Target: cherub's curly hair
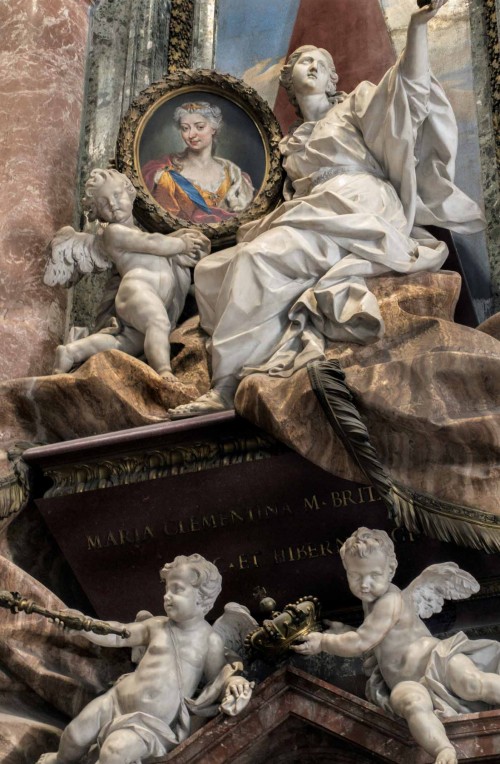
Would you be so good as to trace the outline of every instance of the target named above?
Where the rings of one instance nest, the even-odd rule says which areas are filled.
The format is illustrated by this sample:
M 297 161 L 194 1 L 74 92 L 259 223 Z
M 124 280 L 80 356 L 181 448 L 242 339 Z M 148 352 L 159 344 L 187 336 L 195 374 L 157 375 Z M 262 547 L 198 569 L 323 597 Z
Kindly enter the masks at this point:
M 136 190 L 126 175 L 113 169 L 94 169 L 90 174 L 85 184 L 85 194 L 82 201 L 83 208 L 88 214 L 88 218 L 91 222 L 97 219 L 95 197 L 100 188 L 107 182 L 112 181 L 116 181 L 120 182 L 132 201 L 136 198 Z
M 280 78 L 280 83 L 286 91 L 289 99 L 291 103 L 294 107 L 298 116 L 302 117 L 294 91 L 292 79 L 292 75 L 294 67 L 301 55 L 309 51 L 319 51 L 325 58 L 329 67 L 330 79 L 325 92 L 332 105 L 345 99 L 345 93 L 337 92 L 336 87 L 338 81 L 338 77 L 332 56 L 326 49 L 320 48 L 314 45 L 303 45 L 296 49 L 289 57 L 281 71 Z
M 363 558 L 367 557 L 375 551 L 380 550 L 386 555 L 391 566 L 395 570 L 398 564 L 394 549 L 394 544 L 386 532 L 382 530 L 372 530 L 365 527 L 360 527 L 347 539 L 340 549 L 340 555 L 343 562 L 346 556 L 355 556 Z
M 199 590 L 200 603 L 205 616 L 212 608 L 214 603 L 222 588 L 222 577 L 217 567 L 202 556 L 198 554 L 193 554 L 188 556 L 182 555 L 177 556 L 172 562 L 164 565 L 160 572 L 160 576 L 162 580 L 167 581 L 170 574 L 174 569 L 185 564 L 193 572 L 193 578 L 192 585 Z

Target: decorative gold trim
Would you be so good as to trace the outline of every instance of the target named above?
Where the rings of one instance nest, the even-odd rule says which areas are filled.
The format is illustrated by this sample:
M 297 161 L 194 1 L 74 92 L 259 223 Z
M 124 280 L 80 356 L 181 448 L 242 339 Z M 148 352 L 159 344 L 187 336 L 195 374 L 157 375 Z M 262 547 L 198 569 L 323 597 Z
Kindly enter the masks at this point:
M 22 455 L 25 450 L 34 444 L 29 443 L 19 443 L 7 451 L 7 457 L 11 464 L 12 470 L 10 474 L 0 479 L 0 520 L 4 520 L 16 514 L 26 506 L 30 497 L 30 479 L 29 466 L 22 460 Z
M 203 442 L 190 445 L 174 446 L 165 450 L 158 449 L 104 459 L 78 463 L 64 464 L 44 468 L 44 474 L 54 482 L 44 494 L 44 498 L 62 496 L 117 486 L 127 485 L 180 474 L 196 472 L 223 467 L 238 463 L 262 460 L 284 451 L 285 447 L 271 437 L 263 434 L 237 439 Z
M 450 503 L 393 482 L 393 495 L 397 522 L 404 525 L 410 532 L 423 533 L 445 542 L 450 542 L 490 552 L 500 552 L 500 517 L 480 510 Z
M 234 241 L 238 229 L 243 223 L 260 218 L 274 207 L 280 199 L 284 176 L 279 148 L 281 133 L 279 125 L 270 108 L 255 90 L 237 78 L 210 70 L 179 70 L 152 84 L 141 92 L 132 102 L 128 111 L 122 120 L 117 142 L 116 167 L 130 178 L 137 192 L 133 213 L 146 229 L 166 233 L 182 228 L 193 226 L 192 222 L 173 217 L 159 205 L 145 186 L 140 169 L 138 154 L 139 141 L 145 125 L 156 109 L 168 100 L 184 93 L 212 93 L 224 98 L 241 108 L 252 121 L 261 137 L 266 162 L 265 177 L 255 199 L 247 210 L 227 220 L 212 224 L 196 225 L 216 246 L 228 245 Z

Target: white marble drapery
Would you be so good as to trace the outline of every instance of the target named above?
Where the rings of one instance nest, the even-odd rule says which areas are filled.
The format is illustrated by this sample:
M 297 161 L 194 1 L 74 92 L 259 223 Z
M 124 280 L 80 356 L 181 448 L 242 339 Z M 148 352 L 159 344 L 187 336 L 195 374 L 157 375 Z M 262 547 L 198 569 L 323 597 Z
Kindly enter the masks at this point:
M 269 215 L 240 229 L 237 246 L 201 260 L 194 274 L 201 324 L 211 337 L 213 385 L 220 385 L 227 378 L 240 377 L 257 370 L 286 376 L 324 352 L 325 339 L 374 342 L 383 334 L 383 322 L 375 299 L 364 279 L 391 271 L 403 273 L 440 269 L 447 255 L 447 248 L 420 227 L 435 224 L 465 233 L 478 231 L 484 226 L 479 208 L 453 184 L 457 137 L 455 120 L 445 94 L 430 74 L 415 83 L 404 79 L 398 61 L 377 86 L 364 82 L 316 123 L 306 121 L 281 143 L 285 169 L 294 189 L 288 200 Z

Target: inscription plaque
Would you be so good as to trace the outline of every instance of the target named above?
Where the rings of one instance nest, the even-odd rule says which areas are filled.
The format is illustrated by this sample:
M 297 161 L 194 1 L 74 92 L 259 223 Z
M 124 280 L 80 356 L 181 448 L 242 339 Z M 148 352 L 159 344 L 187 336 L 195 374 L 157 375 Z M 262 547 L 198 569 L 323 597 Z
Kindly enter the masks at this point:
M 38 500 L 37 505 L 100 618 L 132 620 L 139 608 L 161 614 L 163 591 L 158 572 L 163 564 L 177 555 L 198 552 L 215 562 L 223 574 L 223 589 L 216 616 L 225 602 L 235 600 L 248 606 L 257 615 L 253 589 L 264 586 L 281 607 L 300 596 L 312 594 L 320 598 L 325 610 L 342 610 L 356 604 L 349 594 L 337 548 L 360 525 L 387 529 L 396 542 L 399 564 L 398 581 L 405 583 L 429 563 L 453 559 L 478 576 L 487 556 L 421 537 L 410 538 L 400 529 L 395 529 L 372 487 L 338 479 L 290 451 L 261 460 L 177 475 L 139 483 Z

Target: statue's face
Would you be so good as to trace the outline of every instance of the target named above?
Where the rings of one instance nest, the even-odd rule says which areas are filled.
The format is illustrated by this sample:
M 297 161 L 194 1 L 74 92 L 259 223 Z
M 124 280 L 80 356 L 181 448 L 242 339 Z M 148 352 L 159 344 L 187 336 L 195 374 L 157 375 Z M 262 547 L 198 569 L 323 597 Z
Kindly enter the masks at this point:
M 364 602 L 373 602 L 386 592 L 393 577 L 394 570 L 387 557 L 382 550 L 376 549 L 367 556 L 362 558 L 352 555 L 345 555 L 344 564 L 351 592 L 358 598 Z
M 180 129 L 181 135 L 188 148 L 194 152 L 200 151 L 205 148 L 211 146 L 216 130 L 210 122 L 200 113 L 194 112 L 192 113 L 183 115 L 180 124 Z
M 108 180 L 99 187 L 94 197 L 96 209 L 96 215 L 99 220 L 110 223 L 125 223 L 132 216 L 133 202 L 122 183 L 114 180 Z
M 164 608 L 167 616 L 176 622 L 183 622 L 203 614 L 202 608 L 200 602 L 200 597 L 198 588 L 193 585 L 193 571 L 186 565 L 180 565 L 172 570 L 169 574 L 165 584 Z
M 296 94 L 318 94 L 325 93 L 328 87 L 330 80 L 330 64 L 319 49 L 313 49 L 302 53 L 295 64 L 292 73 L 292 83 Z

